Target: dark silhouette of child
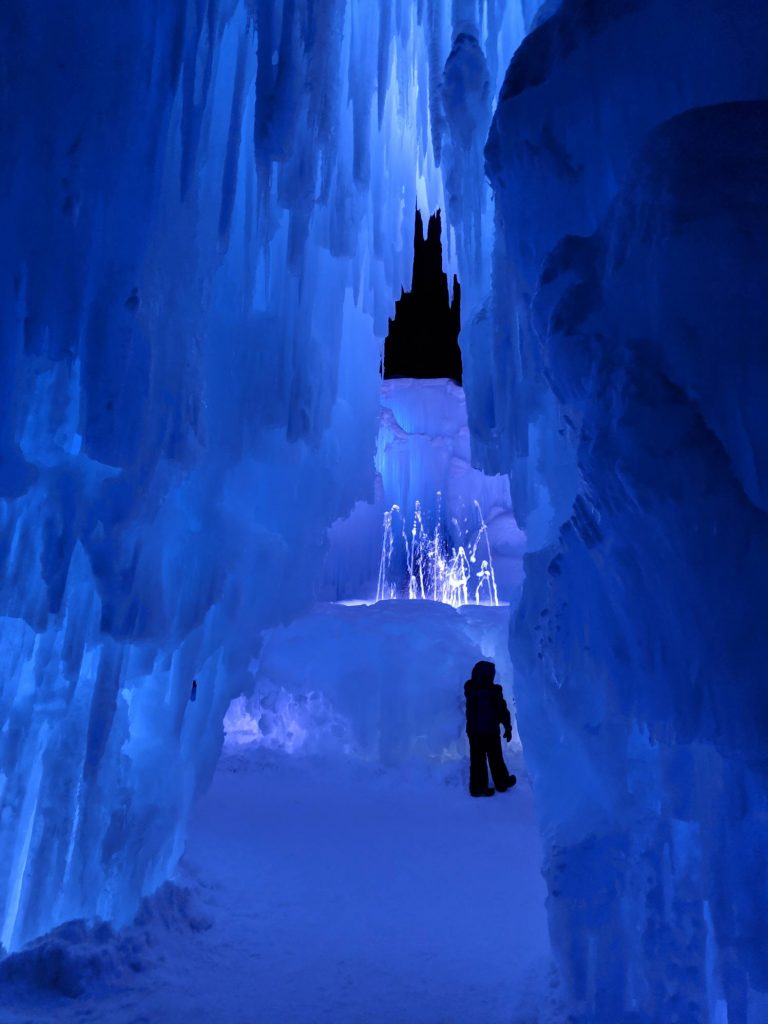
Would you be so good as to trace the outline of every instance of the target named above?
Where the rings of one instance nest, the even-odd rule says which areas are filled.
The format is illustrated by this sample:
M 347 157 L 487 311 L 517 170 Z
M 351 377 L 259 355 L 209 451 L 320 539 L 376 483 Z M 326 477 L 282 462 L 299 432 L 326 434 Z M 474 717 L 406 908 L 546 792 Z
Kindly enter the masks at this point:
M 516 783 L 516 777 L 508 772 L 502 753 L 499 725 L 503 725 L 505 741 L 510 742 L 512 733 L 510 713 L 504 698 L 502 687 L 494 682 L 496 669 L 493 663 L 481 660 L 473 667 L 470 680 L 465 683 L 464 690 L 466 701 L 466 727 L 470 749 L 470 770 L 469 791 L 472 796 L 493 796 L 495 790 L 488 785 L 488 765 L 497 791 L 504 792 Z

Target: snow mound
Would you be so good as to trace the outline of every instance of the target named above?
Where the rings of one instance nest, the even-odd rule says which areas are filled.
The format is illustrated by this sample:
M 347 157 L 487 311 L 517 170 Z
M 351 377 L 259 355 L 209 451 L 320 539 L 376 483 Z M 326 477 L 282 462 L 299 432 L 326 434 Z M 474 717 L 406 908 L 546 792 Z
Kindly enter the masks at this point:
M 150 950 L 157 944 L 158 933 L 188 930 L 201 933 L 211 927 L 211 921 L 197 910 L 192 889 L 167 882 L 151 897 L 144 898 L 132 925 L 117 931 L 108 922 L 98 921 L 91 924 L 81 918 L 67 922 L 0 961 L 0 982 L 15 988 L 56 994 L 74 999 L 97 987 L 117 981 L 126 975 L 143 972 L 152 966 L 153 958 Z

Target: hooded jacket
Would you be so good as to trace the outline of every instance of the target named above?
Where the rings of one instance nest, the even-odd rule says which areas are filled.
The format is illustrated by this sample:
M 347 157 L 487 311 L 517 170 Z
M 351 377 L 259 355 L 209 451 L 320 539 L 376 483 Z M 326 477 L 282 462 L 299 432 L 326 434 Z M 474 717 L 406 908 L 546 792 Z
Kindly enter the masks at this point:
M 465 683 L 464 690 L 466 701 L 466 730 L 468 734 L 487 733 L 498 733 L 499 724 L 504 727 L 505 732 L 511 731 L 511 716 L 503 695 L 502 687 L 493 682 L 495 675 L 495 667 L 491 662 L 481 661 L 474 666 L 470 679 Z

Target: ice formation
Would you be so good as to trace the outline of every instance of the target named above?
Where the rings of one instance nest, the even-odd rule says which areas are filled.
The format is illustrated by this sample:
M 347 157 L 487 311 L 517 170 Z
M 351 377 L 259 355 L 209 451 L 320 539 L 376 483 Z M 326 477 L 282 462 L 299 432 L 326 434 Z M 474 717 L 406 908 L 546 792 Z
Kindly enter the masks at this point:
M 480 499 L 489 503 L 495 542 L 501 525 L 506 522 L 519 537 L 518 555 L 522 554 L 524 539 L 513 520 L 507 477 L 487 475 L 472 467 L 464 391 L 450 380 L 387 380 L 382 387 L 382 409 L 377 440 L 378 488 L 384 502 L 382 540 L 376 584 L 376 600 L 403 598 L 439 601 L 457 607 L 472 601 L 499 605 L 491 537 Z M 501 557 L 509 553 L 502 548 Z
M 420 499 L 415 501 L 411 527 L 406 526 L 407 517 L 397 504 L 384 512 L 382 546 L 377 583 L 376 601 L 405 597 L 410 600 L 428 600 L 451 605 L 454 609 L 473 602 L 500 606 L 488 530 L 479 503 L 475 501 L 479 526 L 472 540 L 449 549 L 443 530 L 441 496 L 438 491 L 431 519 L 434 525 L 428 528 Z M 477 549 L 483 541 L 487 558 L 478 562 Z
M 524 595 L 513 638 L 519 726 L 532 772 L 545 842 L 551 933 L 577 1022 L 760 1024 L 768 1013 L 765 774 L 768 526 L 766 495 L 766 353 L 768 238 L 768 23 L 763 6 L 751 3 L 565 2 L 525 39 L 508 68 L 486 152 L 496 197 L 495 340 L 484 369 L 495 412 L 478 441 L 490 465 L 512 469 L 515 511 L 529 539 Z
M 471 161 L 464 160 L 463 75 L 487 106 L 535 3 L 392 3 L 388 0 L 248 0 L 39 5 L 10 0 L 0 14 L 1 250 L 0 559 L 2 563 L 0 638 L 0 943 L 9 950 L 69 917 L 98 915 L 117 922 L 129 919 L 140 898 L 168 876 L 182 849 L 186 812 L 219 756 L 222 718 L 232 696 L 245 689 L 261 630 L 305 608 L 315 594 L 327 526 L 372 495 L 380 346 L 394 300 L 410 277 L 412 212 L 451 207 L 448 259 L 454 269 L 476 243 L 488 216 L 484 176 L 462 180 L 479 166 L 484 130 L 471 131 Z M 199 683 L 196 702 L 188 701 L 193 676 Z M 452 168 L 446 197 L 442 166 Z M 443 70 L 452 53 L 449 88 Z
M 319 592 L 350 598 L 367 581 L 375 592 L 383 510 L 439 492 L 449 506 L 474 462 L 512 488 L 504 497 L 471 493 L 485 511 L 499 590 L 505 596 L 504 559 L 519 565 L 519 522 L 529 545 L 525 589 L 513 636 L 519 722 L 542 820 L 552 936 L 577 1024 L 762 1024 L 768 1015 L 765 770 L 768 561 L 765 323 L 768 270 L 768 18 L 756 0 L 571 0 L 537 1 L 246 0 L 37 5 L 11 0 L 0 13 L 0 217 L 0 389 L 0 652 L 0 943 L 11 949 L 70 917 L 99 915 L 120 922 L 169 874 L 182 847 L 186 812 L 220 752 L 222 718 L 233 696 L 249 688 L 263 630 L 301 614 Z M 468 432 L 438 422 L 455 398 L 443 383 L 415 403 L 404 384 L 378 397 L 381 342 L 394 299 L 409 282 L 413 210 L 444 210 L 447 272 L 462 281 L 462 354 Z M 367 739 L 349 690 L 331 686 L 312 713 Z M 276 708 L 306 695 L 276 652 Z M 396 759 L 414 736 L 402 721 L 379 733 Z M 438 604 L 400 602 L 396 614 L 457 615 Z M 395 615 L 389 601 L 365 613 Z
M 525 537 L 514 519 L 507 476 L 486 474 L 473 467 L 464 390 L 449 380 L 386 380 L 382 388 L 375 461 L 376 473 L 374 504 L 359 502 L 349 516 L 332 525 L 321 592 L 326 600 L 380 600 L 400 596 L 437 600 L 456 605 L 477 599 L 490 603 L 514 600 L 520 591 Z M 460 579 L 468 573 L 465 596 Z
M 353 605 L 320 604 L 288 625 L 269 631 L 259 658 L 253 665 L 253 695 L 235 699 L 225 718 L 228 744 L 255 744 L 280 751 L 314 753 L 341 751 L 390 765 L 421 759 L 452 762 L 466 756 L 462 686 L 474 663 L 484 657 L 495 661 L 499 680 L 512 707 L 513 679 L 508 649 L 508 609 L 471 604 L 458 610 L 440 603 L 403 601 Z M 519 738 L 515 729 L 512 746 L 519 749 Z

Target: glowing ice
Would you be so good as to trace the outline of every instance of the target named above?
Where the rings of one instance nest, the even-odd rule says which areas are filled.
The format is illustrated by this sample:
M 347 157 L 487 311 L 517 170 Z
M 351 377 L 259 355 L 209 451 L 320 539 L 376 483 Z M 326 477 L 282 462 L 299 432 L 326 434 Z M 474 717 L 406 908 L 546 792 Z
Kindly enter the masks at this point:
M 473 31 L 488 60 L 491 94 L 522 31 L 522 2 L 488 4 L 484 26 L 441 3 L 342 0 L 143 4 L 73 0 L 0 20 L 0 48 L 11 55 L 12 90 L 0 90 L 3 145 L 0 160 L 0 318 L 6 328 L 0 348 L 0 643 L 3 671 L 0 681 L 0 934 L 12 947 L 72 916 L 131 917 L 141 895 L 167 879 L 183 848 L 185 815 L 216 761 L 224 712 L 232 696 L 249 685 L 247 669 L 265 627 L 296 614 L 312 601 L 327 527 L 374 494 L 372 458 L 378 408 L 377 356 L 394 299 L 410 282 L 412 210 L 447 209 L 440 143 L 452 146 L 451 196 L 472 196 L 446 257 L 463 281 L 473 275 L 460 262 L 477 235 L 477 198 L 488 193 L 485 179 L 461 181 L 462 74 L 481 86 L 474 46 L 454 56 L 451 90 L 442 90 L 443 73 L 457 30 Z M 475 167 L 483 144 L 477 132 L 471 148 Z M 189 702 L 191 678 L 199 679 L 197 700 Z
M 470 583 L 475 580 L 474 603 L 499 606 L 499 600 L 487 527 L 479 503 L 474 502 L 480 525 L 475 531 L 462 530 L 455 516 L 451 521 L 453 531 L 460 539 L 456 546 L 450 546 L 442 521 L 442 495 L 437 491 L 433 518 L 434 526 L 431 532 L 426 529 L 421 501 L 415 500 L 412 528 L 408 531 L 399 505 L 395 504 L 384 513 L 382 543 L 376 597 L 376 601 L 401 598 L 429 600 L 460 607 L 469 603 Z M 487 556 L 477 569 L 477 550 L 482 539 L 485 543 Z

